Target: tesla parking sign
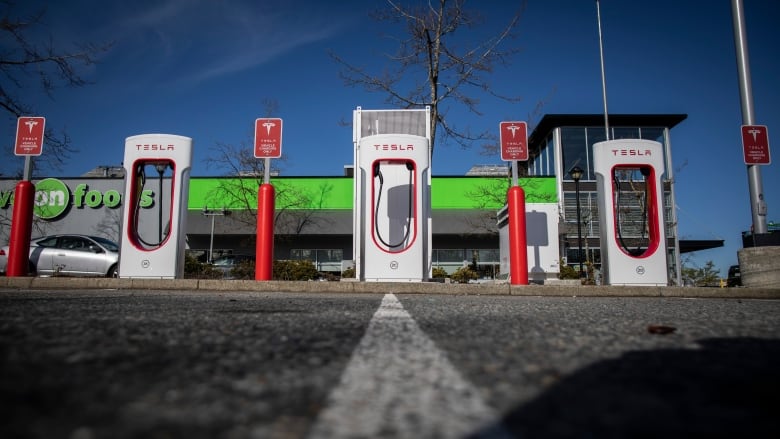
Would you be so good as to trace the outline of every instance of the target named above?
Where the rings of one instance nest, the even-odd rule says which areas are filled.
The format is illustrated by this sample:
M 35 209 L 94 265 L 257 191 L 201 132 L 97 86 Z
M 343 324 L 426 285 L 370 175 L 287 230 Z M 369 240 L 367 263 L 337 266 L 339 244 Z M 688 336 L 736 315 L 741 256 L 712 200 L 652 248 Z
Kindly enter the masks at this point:
M 527 127 L 526 122 L 500 122 L 500 129 L 501 159 L 504 161 L 524 161 L 528 160 L 529 155 L 527 143 Z
M 15 155 L 20 156 L 40 156 L 42 152 L 42 148 L 44 139 L 45 125 L 45 117 L 18 117 L 17 132 L 15 146 Z
M 278 118 L 266 118 L 264 119 L 256 119 L 255 128 L 255 133 L 254 154 L 255 158 L 277 158 L 281 157 L 282 132 L 282 119 Z
M 743 125 L 741 129 L 742 133 L 742 137 L 744 160 L 747 165 L 767 165 L 771 163 L 768 139 L 768 134 L 767 127 L 763 125 Z

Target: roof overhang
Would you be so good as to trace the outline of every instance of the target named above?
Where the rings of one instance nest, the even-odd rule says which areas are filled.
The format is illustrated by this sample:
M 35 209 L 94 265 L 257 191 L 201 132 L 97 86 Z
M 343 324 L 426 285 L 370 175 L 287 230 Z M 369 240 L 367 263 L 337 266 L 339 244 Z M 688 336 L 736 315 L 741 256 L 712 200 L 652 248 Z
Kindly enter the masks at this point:
M 543 141 L 554 128 L 569 126 L 604 126 L 604 114 L 546 114 L 539 122 L 534 129 L 529 138 L 529 148 L 533 149 L 539 142 Z M 687 118 L 687 114 L 609 114 L 608 119 L 610 127 L 663 127 L 672 128 Z
M 686 253 L 722 247 L 724 246 L 724 240 L 684 240 L 679 240 L 680 250 L 680 254 Z

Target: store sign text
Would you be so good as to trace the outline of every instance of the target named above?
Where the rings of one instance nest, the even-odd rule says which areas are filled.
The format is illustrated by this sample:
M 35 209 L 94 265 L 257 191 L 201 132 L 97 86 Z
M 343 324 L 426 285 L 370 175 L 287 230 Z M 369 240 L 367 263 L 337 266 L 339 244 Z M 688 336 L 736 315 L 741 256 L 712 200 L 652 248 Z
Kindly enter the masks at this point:
M 44 219 L 52 219 L 58 217 L 64 213 L 70 205 L 79 209 L 86 207 L 96 209 L 102 206 L 113 209 L 122 205 L 122 195 L 118 190 L 110 189 L 103 192 L 91 188 L 85 183 L 78 184 L 72 191 L 60 180 L 50 178 L 42 180 L 36 184 L 36 191 L 34 201 L 34 215 Z M 140 208 L 150 208 L 154 203 L 154 192 L 150 189 L 146 189 L 141 193 L 139 202 Z M 14 190 L 0 191 L 0 209 L 6 209 L 13 205 Z

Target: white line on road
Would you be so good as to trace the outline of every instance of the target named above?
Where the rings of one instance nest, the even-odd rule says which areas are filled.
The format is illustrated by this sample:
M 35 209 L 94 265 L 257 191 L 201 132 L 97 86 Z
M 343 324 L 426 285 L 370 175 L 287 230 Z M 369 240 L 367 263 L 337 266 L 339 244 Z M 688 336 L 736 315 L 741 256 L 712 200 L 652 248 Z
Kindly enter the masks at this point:
M 386 294 L 369 324 L 367 331 L 354 351 L 338 385 L 329 396 L 326 407 L 321 413 L 311 431 L 309 438 L 376 438 L 380 437 L 427 438 L 433 437 L 442 438 L 461 437 L 475 433 L 489 425 L 497 425 L 498 415 L 483 400 L 474 386 L 463 378 L 434 343 L 421 329 L 393 294 Z M 494 429 L 489 432 L 490 437 L 503 436 L 501 429 Z

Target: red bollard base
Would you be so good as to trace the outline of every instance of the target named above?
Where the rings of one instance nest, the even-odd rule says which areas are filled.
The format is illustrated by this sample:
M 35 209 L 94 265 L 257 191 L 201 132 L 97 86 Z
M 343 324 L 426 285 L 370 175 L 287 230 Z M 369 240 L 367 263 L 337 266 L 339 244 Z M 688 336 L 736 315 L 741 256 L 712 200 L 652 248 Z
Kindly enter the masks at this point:
M 11 231 L 9 239 L 9 252 L 6 270 L 7 277 L 19 277 L 28 275 L 30 242 L 31 236 L 33 208 L 35 193 L 35 187 L 30 181 L 24 180 L 19 182 L 16 186 L 14 196 L 13 215 L 12 220 Z
M 255 280 L 262 281 L 267 281 L 272 280 L 273 272 L 273 254 L 274 232 L 275 194 L 274 188 L 271 184 L 265 183 L 260 186 L 258 190 L 258 204 L 256 234 L 256 253 Z
M 526 225 L 525 202 L 525 195 L 523 189 L 519 186 L 513 186 L 509 188 L 507 196 L 509 223 L 509 251 L 510 273 L 510 285 L 528 285 L 528 266 Z

